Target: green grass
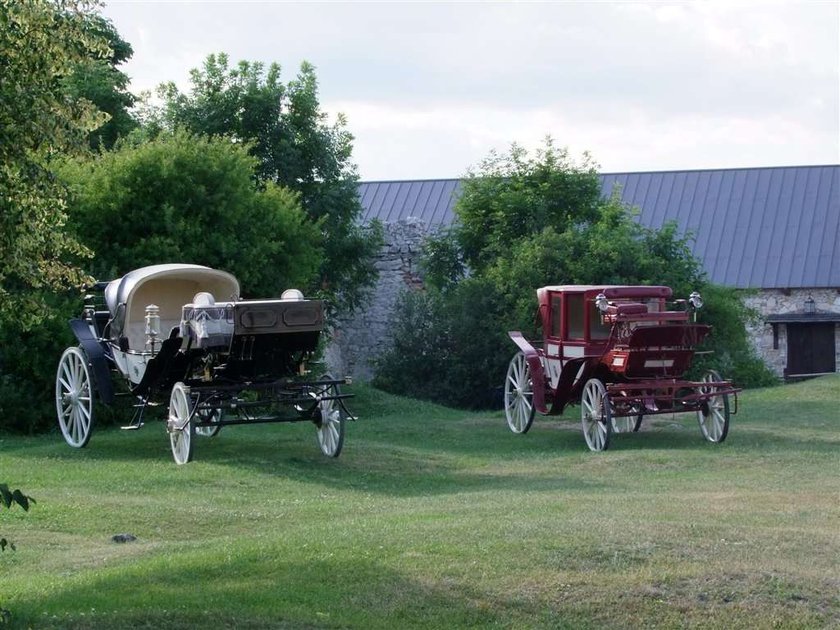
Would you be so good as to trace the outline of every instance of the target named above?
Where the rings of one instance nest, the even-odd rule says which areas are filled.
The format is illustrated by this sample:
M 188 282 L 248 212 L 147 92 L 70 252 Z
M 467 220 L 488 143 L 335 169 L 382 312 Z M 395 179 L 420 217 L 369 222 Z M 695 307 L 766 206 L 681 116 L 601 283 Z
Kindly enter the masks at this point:
M 311 424 L 226 427 L 217 438 L 198 440 L 195 462 L 180 468 L 173 463 L 162 423 L 151 423 L 139 432 L 97 429 L 87 449 L 71 450 L 57 434 L 34 438 L 0 437 L 0 479 L 39 501 L 27 514 L 16 508 L 0 512 L 0 533 L 17 544 L 17 551 L 0 554 L 0 605 L 12 611 L 14 628 L 213 628 L 690 627 L 745 628 L 840 626 L 840 377 L 827 377 L 798 384 L 744 393 L 725 444 L 705 444 L 693 417 L 655 417 L 639 434 L 615 436 L 610 451 L 597 454 L 587 451 L 573 407 L 561 420 L 538 417 L 527 436 L 509 433 L 502 414 L 454 411 L 356 386 L 352 408 L 362 418 L 348 427 L 344 453 L 335 461 L 320 456 Z M 118 545 L 110 536 L 128 531 L 137 541 Z

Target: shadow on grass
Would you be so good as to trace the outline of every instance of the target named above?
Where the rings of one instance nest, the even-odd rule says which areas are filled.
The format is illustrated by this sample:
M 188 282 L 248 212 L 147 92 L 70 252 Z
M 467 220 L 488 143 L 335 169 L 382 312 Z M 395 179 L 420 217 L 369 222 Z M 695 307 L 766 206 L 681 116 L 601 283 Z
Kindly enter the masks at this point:
M 57 628 L 158 628 L 163 629 L 205 627 L 222 628 L 321 628 L 490 627 L 521 613 L 519 603 L 501 601 L 451 578 L 439 576 L 425 580 L 409 577 L 410 569 L 403 573 L 370 558 L 341 558 L 301 560 L 301 553 L 294 552 L 295 561 L 286 560 L 288 549 L 269 543 L 264 549 L 188 552 L 99 572 L 97 579 L 76 578 L 65 587 L 58 585 L 30 600 L 23 596 L 8 602 L 20 627 Z M 310 553 L 323 557 L 328 549 L 320 545 Z M 537 610 L 525 610 L 526 614 L 535 614 Z
M 341 456 L 334 459 L 322 455 L 317 444 L 314 429 L 308 423 L 281 426 L 227 427 L 215 438 L 196 438 L 193 463 L 179 467 L 172 460 L 168 439 L 162 425 L 151 425 L 129 433 L 105 430 L 94 434 L 88 446 L 82 450 L 68 447 L 59 434 L 44 438 L 22 440 L 4 451 L 19 457 L 78 467 L 100 463 L 123 463 L 113 474 L 128 477 L 153 474 L 163 483 L 201 486 L 206 483 L 207 466 L 214 467 L 213 476 L 219 476 L 218 467 L 231 471 L 221 476 L 235 481 L 243 470 L 263 476 L 360 492 L 369 492 L 394 496 L 408 496 L 509 490 L 519 492 L 546 491 L 591 491 L 603 486 L 599 481 L 564 475 L 559 460 L 555 472 L 500 472 L 495 463 L 523 460 L 523 466 L 533 457 L 528 444 L 507 444 L 503 448 L 474 450 L 481 457 L 465 463 L 462 453 L 439 442 L 428 444 L 411 440 L 380 441 L 360 436 L 356 441 L 349 435 Z M 545 447 L 537 456 L 544 462 Z

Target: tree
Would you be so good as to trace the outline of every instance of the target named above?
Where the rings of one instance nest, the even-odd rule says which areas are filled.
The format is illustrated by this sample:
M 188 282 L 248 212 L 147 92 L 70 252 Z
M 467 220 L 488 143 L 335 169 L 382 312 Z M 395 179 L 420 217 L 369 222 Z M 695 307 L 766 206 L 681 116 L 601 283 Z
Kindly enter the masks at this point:
M 75 64 L 72 73 L 65 78 L 65 89 L 73 100 L 85 99 L 91 102 L 99 111 L 108 114 L 108 121 L 88 134 L 88 142 L 92 149 L 112 149 L 118 138 L 126 136 L 140 125 L 129 111 L 135 104 L 136 98 L 127 90 L 129 78 L 116 67 L 133 57 L 133 50 L 130 44 L 122 39 L 111 22 L 98 15 L 88 16 L 90 28 L 96 35 L 108 42 L 108 51 L 104 58 L 100 56 L 87 57 Z
M 64 82 L 77 66 L 90 58 L 107 55 L 107 42 L 91 26 L 92 7 L 82 0 L 62 0 L 55 2 L 40 0 L 0 0 L 0 188 L 0 325 L 14 315 L 14 325 L 25 328 L 34 325 L 42 318 L 42 301 L 37 298 L 37 290 L 79 285 L 85 279 L 73 259 L 85 254 L 85 249 L 65 233 L 66 193 L 51 175 L 50 160 L 59 153 L 72 151 L 85 146 L 86 135 L 104 122 L 105 118 L 87 101 L 68 98 Z
M 534 158 L 515 145 L 507 155 L 492 154 L 475 173 L 467 174 L 455 211 L 459 222 L 447 233 L 429 242 L 426 253 L 428 291 L 418 296 L 405 296 L 398 306 L 394 348 L 382 355 L 374 383 L 396 392 L 415 391 L 417 382 L 424 382 L 420 393 L 437 401 L 460 406 L 486 406 L 492 403 L 514 349 L 505 332 L 516 329 L 537 335 L 535 289 L 551 284 L 664 284 L 672 287 L 677 295 L 687 295 L 690 291 L 713 292 L 720 305 L 700 314 L 724 334 L 712 336 L 708 346 L 719 351 L 714 360 L 729 374 L 761 382 L 768 373 L 750 353 L 743 321 L 747 313 L 735 295 L 707 284 L 699 261 L 690 253 L 690 235 L 681 235 L 673 222 L 656 231 L 636 222 L 633 209 L 625 206 L 617 195 L 603 199 L 594 165 L 587 155 L 579 165 L 570 160 L 566 151 L 556 149 L 549 139 Z M 432 364 L 421 369 L 413 359 L 422 351 Z M 425 334 L 407 334 L 406 327 Z M 422 330 L 417 322 L 425 318 Z
M 377 225 L 366 231 L 359 224 L 361 206 L 357 196 L 357 173 L 351 161 L 352 138 L 342 115 L 331 126 L 320 108 L 315 68 L 304 61 L 296 78 L 285 84 L 280 80 L 280 66 L 242 61 L 235 67 L 229 67 L 227 54 L 209 55 L 202 68 L 191 70 L 191 91 L 182 94 L 172 82 L 161 86 L 159 93 L 164 102 L 163 107 L 152 112 L 145 122 L 148 130 L 185 128 L 194 133 L 211 136 L 225 136 L 237 143 L 245 143 L 259 162 L 258 177 L 263 182 L 275 182 L 299 193 L 301 204 L 312 220 L 318 222 L 324 234 L 324 260 L 319 270 L 317 287 L 339 302 L 343 309 L 356 308 L 376 276 L 372 258 L 382 244 L 381 231 Z
M 79 239 L 96 254 L 89 271 L 99 278 L 111 279 L 143 265 L 178 261 L 196 263 L 224 269 L 237 275 L 247 296 L 272 298 L 291 286 L 306 286 L 317 272 L 322 256 L 320 226 L 309 219 L 300 207 L 298 194 L 271 182 L 259 188 L 253 179 L 257 161 L 240 146 L 218 138 L 200 138 L 180 131 L 136 146 L 126 145 L 92 159 L 70 160 L 58 171 L 73 193 L 69 224 Z

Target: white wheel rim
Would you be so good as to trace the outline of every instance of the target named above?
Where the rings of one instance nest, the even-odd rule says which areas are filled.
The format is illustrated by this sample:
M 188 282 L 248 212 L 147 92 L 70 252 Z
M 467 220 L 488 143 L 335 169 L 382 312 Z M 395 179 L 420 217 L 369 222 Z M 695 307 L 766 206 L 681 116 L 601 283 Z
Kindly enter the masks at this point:
M 581 401 L 581 413 L 584 436 L 589 449 L 595 451 L 603 451 L 607 442 L 607 428 L 604 410 L 605 387 L 598 381 L 593 379 L 585 385 Z
M 171 393 L 169 411 L 169 432 L 172 452 L 175 462 L 180 465 L 189 462 L 191 458 L 191 448 L 192 424 L 190 416 L 191 407 L 185 387 L 182 383 L 176 383 Z
M 324 454 L 331 457 L 335 457 L 339 454 L 343 441 L 343 424 L 344 420 L 342 412 L 338 403 L 334 400 L 329 399 L 327 400 L 321 400 L 318 404 L 320 416 L 320 424 L 317 429 L 317 435 L 320 448 Z M 335 395 L 337 391 L 334 387 L 330 387 L 325 393 L 329 396 Z
M 727 406 L 726 395 L 716 395 L 707 399 L 708 413 L 705 413 L 702 409 L 697 411 L 698 419 L 703 436 L 710 442 L 720 442 L 723 436 L 726 424 Z M 718 375 L 710 372 L 703 377 L 702 381 L 705 383 L 710 383 L 720 379 Z M 713 388 L 709 384 L 701 388 L 701 393 L 713 393 Z
M 90 375 L 84 354 L 77 348 L 68 348 L 61 357 L 56 378 L 56 405 L 59 424 L 63 435 L 68 444 L 77 448 L 85 446 L 89 438 L 93 419 L 93 399 Z
M 533 397 L 533 385 L 528 364 L 524 354 L 519 353 L 512 359 L 507 372 L 504 391 L 505 413 L 509 428 L 515 433 L 522 433 L 528 430 L 534 414 Z

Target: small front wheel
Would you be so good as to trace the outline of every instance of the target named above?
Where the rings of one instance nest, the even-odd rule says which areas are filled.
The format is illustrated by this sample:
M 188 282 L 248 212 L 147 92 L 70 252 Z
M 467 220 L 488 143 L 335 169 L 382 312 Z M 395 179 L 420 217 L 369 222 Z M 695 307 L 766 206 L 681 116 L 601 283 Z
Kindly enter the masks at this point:
M 208 422 L 212 424 L 201 426 L 195 426 L 195 434 L 204 437 L 215 437 L 220 432 L 221 428 L 220 422 L 222 417 L 222 408 L 212 408 L 208 409 L 197 409 L 196 414 L 202 422 Z
M 613 415 L 612 420 L 612 428 L 614 433 L 621 433 L 638 432 L 643 419 L 643 414 L 640 410 L 640 405 L 633 405 L 627 412 L 628 415 L 620 416 Z
M 180 465 L 186 464 L 193 458 L 193 444 L 192 437 L 194 433 L 194 427 L 192 419 L 194 405 L 191 400 L 188 387 L 181 382 L 177 382 L 173 387 L 170 398 L 167 428 L 170 438 L 171 448 L 175 462 Z
M 709 383 L 722 381 L 719 374 L 713 370 L 709 370 L 702 378 L 703 385 L 700 390 L 701 394 L 711 395 L 701 403 L 701 407 L 697 412 L 698 420 L 703 437 L 709 442 L 720 443 L 727 438 L 730 417 L 729 398 L 727 394 L 716 394 L 716 388 Z
M 586 442 L 591 451 L 602 451 L 608 449 L 612 430 L 612 417 L 609 398 L 604 385 L 598 378 L 592 378 L 585 384 L 581 400 L 581 414 L 583 431 Z
M 316 413 L 317 438 L 322 452 L 329 457 L 338 457 L 342 449 L 343 445 L 347 415 L 339 401 L 331 397 L 340 395 L 340 387 L 336 384 L 328 386 L 319 396 Z M 325 375 L 322 380 L 333 380 L 331 376 Z
M 504 394 L 505 413 L 508 426 L 512 432 L 520 434 L 527 433 L 531 426 L 534 418 L 535 412 L 533 401 L 533 383 L 529 365 L 523 352 L 518 352 L 512 359 L 509 365 L 505 381 Z

